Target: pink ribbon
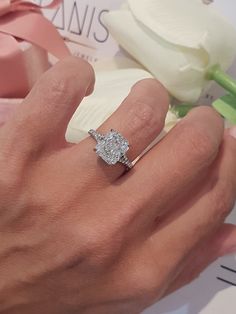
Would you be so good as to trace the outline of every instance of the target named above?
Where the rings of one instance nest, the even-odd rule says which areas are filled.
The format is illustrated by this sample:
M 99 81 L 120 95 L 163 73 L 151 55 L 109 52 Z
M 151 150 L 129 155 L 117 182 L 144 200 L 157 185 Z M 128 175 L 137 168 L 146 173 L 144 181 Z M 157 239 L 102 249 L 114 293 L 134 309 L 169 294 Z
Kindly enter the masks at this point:
M 55 8 L 60 4 L 61 0 L 53 0 L 48 6 L 42 6 L 35 4 L 30 1 L 16 0 L 0 0 L 0 72 L 0 96 L 9 96 L 8 88 L 10 91 L 15 83 L 16 89 L 21 91 L 25 90 L 27 83 L 24 79 L 26 73 L 24 68 L 22 52 L 19 46 L 18 39 L 26 41 L 42 48 L 50 53 L 59 59 L 63 58 L 71 54 L 70 53 L 62 38 L 57 30 L 41 13 L 41 8 Z M 16 76 L 14 82 L 12 77 L 8 76 L 8 72 L 11 72 L 8 65 L 6 65 L 4 60 L 7 56 L 14 60 L 11 65 L 14 70 Z M 19 76 L 17 81 L 17 76 Z
M 44 6 L 40 6 L 31 2 L 32 1 L 14 0 L 1 0 L 0 5 L 0 16 L 4 15 L 11 12 L 20 11 L 26 11 L 33 10 L 38 11 L 42 8 L 54 8 L 60 4 L 61 0 L 54 0 L 48 5 Z

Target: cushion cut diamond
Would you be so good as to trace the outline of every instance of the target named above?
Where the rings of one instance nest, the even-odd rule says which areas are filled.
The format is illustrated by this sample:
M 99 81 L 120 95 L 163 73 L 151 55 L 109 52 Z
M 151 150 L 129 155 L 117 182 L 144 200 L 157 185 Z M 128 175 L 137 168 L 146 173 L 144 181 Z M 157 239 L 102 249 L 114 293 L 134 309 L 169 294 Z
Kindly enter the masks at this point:
M 97 144 L 96 147 L 96 151 L 97 155 L 101 157 L 104 161 L 110 165 L 115 165 L 125 154 L 127 152 L 129 148 L 129 144 L 127 140 L 119 133 L 113 130 L 110 131 L 110 132 L 99 139 Z

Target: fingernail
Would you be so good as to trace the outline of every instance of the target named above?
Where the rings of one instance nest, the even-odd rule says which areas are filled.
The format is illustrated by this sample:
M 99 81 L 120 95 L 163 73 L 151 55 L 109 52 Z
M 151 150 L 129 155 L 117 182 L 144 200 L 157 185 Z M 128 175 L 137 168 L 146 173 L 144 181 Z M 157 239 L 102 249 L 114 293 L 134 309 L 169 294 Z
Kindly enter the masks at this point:
M 236 126 L 232 127 L 229 129 L 229 134 L 236 139 Z

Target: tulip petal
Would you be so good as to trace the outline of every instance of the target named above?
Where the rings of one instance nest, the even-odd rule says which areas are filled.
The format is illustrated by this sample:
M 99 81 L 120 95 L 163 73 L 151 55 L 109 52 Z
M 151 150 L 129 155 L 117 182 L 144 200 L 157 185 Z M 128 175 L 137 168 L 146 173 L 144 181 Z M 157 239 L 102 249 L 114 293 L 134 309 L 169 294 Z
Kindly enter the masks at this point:
M 236 53 L 236 30 L 223 17 L 218 14 L 213 7 L 203 4 L 201 0 L 127 0 L 129 7 L 124 10 L 109 12 L 104 18 L 105 23 L 114 37 L 119 43 L 126 50 L 158 79 L 159 79 L 172 95 L 181 101 L 193 103 L 197 101 L 204 90 L 210 85 L 206 78 L 207 71 L 212 65 L 219 64 L 223 70 L 226 70 L 232 63 Z
M 230 66 L 235 56 L 236 50 L 236 32 L 233 26 L 211 6 L 205 4 L 200 0 L 179 0 L 175 1 L 171 0 L 147 0 L 143 1 L 135 0 L 128 0 L 130 8 L 136 19 L 159 36 L 174 44 L 190 48 L 199 49 L 204 48 L 209 54 L 209 66 L 219 63 L 224 71 Z
M 214 7 L 205 5 L 201 0 L 144 0 L 127 0 L 131 11 L 137 20 L 142 23 L 156 34 L 177 45 L 181 45 L 185 47 L 194 48 L 199 48 L 199 43 L 201 43 L 203 38 L 209 33 L 215 37 L 219 38 L 219 34 L 224 41 L 224 35 L 232 32 L 236 33 L 232 25 L 214 9 Z
M 148 29 L 141 28 L 138 22 L 134 18 L 130 11 L 120 10 L 108 13 L 104 17 L 104 21 L 113 36 L 121 45 L 128 52 L 155 76 L 159 80 L 160 80 L 170 93 L 178 99 L 185 102 L 195 102 L 199 97 L 202 91 L 203 85 L 204 70 L 199 66 L 192 67 L 191 63 L 193 58 L 191 53 L 183 53 L 183 51 L 174 45 L 165 41 L 161 38 L 154 37 Z

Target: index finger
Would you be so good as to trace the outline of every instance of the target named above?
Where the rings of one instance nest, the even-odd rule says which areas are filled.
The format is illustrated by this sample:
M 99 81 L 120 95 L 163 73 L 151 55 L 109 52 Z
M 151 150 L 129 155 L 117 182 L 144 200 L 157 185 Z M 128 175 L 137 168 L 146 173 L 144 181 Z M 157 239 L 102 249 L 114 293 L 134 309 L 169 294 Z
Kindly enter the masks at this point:
M 3 133 L 1 147 L 4 148 L 4 146 L 11 147 L 11 151 L 18 154 L 22 151 L 36 150 L 41 149 L 43 145 L 55 144 L 59 139 L 65 141 L 64 137 L 67 125 L 76 108 L 84 97 L 92 91 L 95 79 L 92 67 L 86 62 L 79 58 L 73 57 L 69 57 L 59 62 L 41 77 L 23 102 L 17 109 L 14 114 L 1 131 Z

